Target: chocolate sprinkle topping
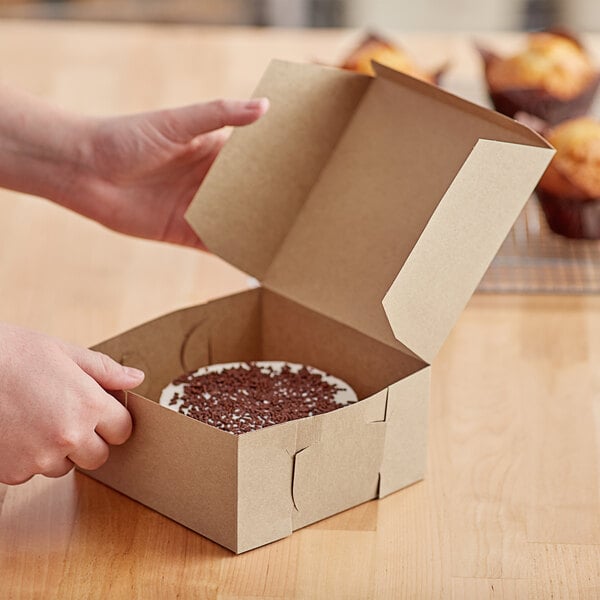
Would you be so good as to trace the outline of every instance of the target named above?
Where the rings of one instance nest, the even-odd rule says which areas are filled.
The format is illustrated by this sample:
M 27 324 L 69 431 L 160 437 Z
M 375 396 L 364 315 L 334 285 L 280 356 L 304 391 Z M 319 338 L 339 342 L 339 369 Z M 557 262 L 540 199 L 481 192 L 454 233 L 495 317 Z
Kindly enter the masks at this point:
M 169 404 L 174 405 L 183 399 L 178 411 L 183 414 L 233 434 L 243 433 L 292 420 L 329 412 L 341 407 L 334 399 L 337 392 L 347 390 L 325 380 L 320 373 L 311 372 L 305 365 L 296 373 L 285 363 L 281 370 L 266 366 L 258 366 L 253 362 L 215 372 L 198 375 L 188 373 L 173 381 L 175 385 L 183 384 L 183 392 L 175 393 Z

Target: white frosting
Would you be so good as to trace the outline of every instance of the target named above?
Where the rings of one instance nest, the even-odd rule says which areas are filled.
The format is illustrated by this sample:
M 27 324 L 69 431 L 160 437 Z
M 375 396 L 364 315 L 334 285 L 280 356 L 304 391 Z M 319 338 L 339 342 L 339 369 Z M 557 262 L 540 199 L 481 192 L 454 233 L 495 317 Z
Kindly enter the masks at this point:
M 307 370 L 312 373 L 321 375 L 322 379 L 326 382 L 339 388 L 336 392 L 333 399 L 338 405 L 343 406 L 357 401 L 357 396 L 353 389 L 344 381 L 313 367 L 306 365 Z M 178 411 L 184 400 L 181 397 L 183 393 L 186 382 L 177 384 L 171 383 L 162 390 L 159 402 L 163 406 L 175 411 Z M 276 374 L 281 373 L 282 368 L 287 365 L 292 372 L 296 373 L 305 366 L 297 363 L 290 363 L 283 361 L 256 361 L 252 363 L 261 369 L 263 373 L 267 374 L 272 372 Z M 233 362 L 231 363 L 216 364 L 203 367 L 194 372 L 191 376 L 199 376 L 211 373 L 219 373 L 227 369 L 234 368 L 238 368 L 248 364 L 245 362 Z M 176 393 L 180 396 L 175 403 L 171 403 Z M 205 399 L 209 399 L 211 394 L 205 394 Z M 237 418 L 234 414 L 233 419 Z

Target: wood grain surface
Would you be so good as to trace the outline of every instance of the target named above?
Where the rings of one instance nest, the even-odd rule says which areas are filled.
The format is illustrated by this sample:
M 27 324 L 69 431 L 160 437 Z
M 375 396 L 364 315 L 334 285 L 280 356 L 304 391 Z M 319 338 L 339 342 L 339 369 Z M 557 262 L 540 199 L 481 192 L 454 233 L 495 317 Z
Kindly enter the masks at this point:
M 37 477 L 21 487 L 0 487 L 0 598 L 205 598 L 209 600 L 347 598 L 600 598 L 600 297 L 509 297 L 476 295 L 435 360 L 430 417 L 427 480 L 382 500 L 370 502 L 294 533 L 291 537 L 237 557 L 220 547 L 79 473 L 55 480 Z M 248 96 L 270 58 L 335 61 L 356 36 L 349 32 L 232 30 L 180 27 L 43 24 L 0 21 L 0 78 L 69 108 L 95 114 L 145 110 L 221 96 Z M 246 287 L 247 278 L 216 258 L 192 251 L 126 238 L 39 199 L 2 191 L 0 195 L 0 320 L 20 323 L 87 346 L 159 314 Z M 445 83 L 477 100 L 484 94 L 470 36 L 402 36 L 407 46 L 428 65 L 450 58 L 454 66 Z M 487 38 L 498 47 L 513 42 L 511 34 Z

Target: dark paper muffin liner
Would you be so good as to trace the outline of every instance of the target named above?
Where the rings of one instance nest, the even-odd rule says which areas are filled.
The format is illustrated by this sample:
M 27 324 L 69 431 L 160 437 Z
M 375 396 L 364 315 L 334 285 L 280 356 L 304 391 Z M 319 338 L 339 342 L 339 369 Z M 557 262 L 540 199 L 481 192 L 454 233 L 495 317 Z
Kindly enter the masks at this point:
M 569 238 L 584 239 L 600 239 L 600 198 L 584 200 L 559 197 L 542 189 L 538 186 L 536 193 L 550 229 L 556 233 Z
M 552 126 L 566 120 L 586 115 L 590 109 L 600 84 L 600 75 L 596 75 L 581 93 L 567 100 L 559 98 L 540 88 L 532 89 L 510 89 L 499 91 L 494 91 L 488 86 L 489 95 L 495 110 L 510 117 L 514 117 L 517 112 L 525 112 L 540 118 Z
M 492 88 L 487 77 L 488 69 L 492 61 L 498 59 L 496 55 L 488 50 L 478 47 L 479 52 L 484 62 L 486 81 L 489 95 L 495 110 L 512 118 L 519 112 L 524 112 L 536 116 L 550 125 L 555 125 L 566 120 L 586 115 L 590 109 L 600 85 L 600 73 L 596 74 L 582 91 L 574 97 L 567 99 L 559 98 L 542 88 L 514 88 L 498 90 Z

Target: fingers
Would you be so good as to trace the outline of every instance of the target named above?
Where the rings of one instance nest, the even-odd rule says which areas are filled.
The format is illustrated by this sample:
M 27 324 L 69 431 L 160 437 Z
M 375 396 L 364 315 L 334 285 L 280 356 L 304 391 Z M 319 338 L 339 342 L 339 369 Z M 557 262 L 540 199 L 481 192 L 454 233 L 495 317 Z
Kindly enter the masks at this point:
M 191 152 L 197 154 L 210 161 L 207 167 L 207 169 L 217 156 L 230 135 L 230 131 L 224 129 L 220 129 L 208 133 L 200 134 L 190 140 L 189 144 Z
M 182 132 L 186 134 L 188 138 L 192 138 L 200 134 L 219 129 L 226 126 L 244 126 L 254 122 L 268 110 L 269 103 L 266 97 L 247 101 L 231 100 L 218 100 L 203 104 L 189 106 L 174 111 L 180 119 L 179 126 Z
M 67 456 L 58 460 L 54 460 L 47 464 L 42 463 L 38 472 L 51 477 L 59 477 L 70 471 L 75 465 L 86 470 L 94 470 L 103 465 L 109 457 L 110 450 L 109 445 L 118 445 L 124 443 L 130 436 L 132 429 L 132 422 L 130 414 L 124 406 L 114 398 L 102 390 L 97 391 L 103 396 L 96 400 L 100 417 L 95 429 L 84 427 L 66 436 L 65 452 Z
M 120 402 L 102 390 L 97 391 L 103 396 L 97 400 L 100 419 L 94 430 L 86 427 L 76 430 L 65 436 L 63 446 L 68 455 L 59 459 L 55 458 L 51 461 L 38 461 L 38 472 L 49 477 L 59 477 L 67 473 L 76 465 L 82 469 L 91 470 L 97 469 L 107 461 L 110 451 L 109 444 L 116 445 L 124 443 L 130 436 L 132 429 L 132 423 L 130 414 Z
M 56 460 L 50 465 L 41 470 L 39 473 L 48 477 L 57 478 L 61 477 L 65 475 L 73 469 L 75 465 L 69 458 L 65 457 L 58 460 Z
M 0 484 L 14 486 L 23 484 L 29 481 L 35 474 L 29 473 L 24 475 L 6 474 L 0 474 Z
M 72 346 L 68 350 L 76 364 L 95 381 L 90 381 L 85 393 L 89 394 L 94 400 L 98 417 L 95 428 L 95 432 L 105 444 L 116 445 L 122 444 L 130 437 L 132 430 L 132 424 L 131 415 L 121 403 L 103 390 L 131 389 L 140 384 L 144 378 L 144 373 L 137 369 L 121 365 L 103 353 Z M 105 389 L 98 389 L 97 384 Z M 97 446 L 98 451 L 103 449 Z
M 77 448 L 68 455 L 68 459 L 81 468 L 88 470 L 93 470 L 98 468 L 105 463 L 109 456 L 109 446 L 100 436 L 94 433 L 86 438 Z
M 95 429 L 96 433 L 107 443 L 113 445 L 118 445 L 122 444 L 130 437 L 132 430 L 132 424 L 131 415 L 123 405 L 111 396 L 106 394 L 107 400 L 101 412 L 99 421 Z
M 154 125 L 166 136 L 176 142 L 185 143 L 199 135 L 228 126 L 244 126 L 252 123 L 262 116 L 267 110 L 269 106 L 268 98 L 259 98 L 247 101 L 231 100 L 218 100 L 203 104 L 198 104 L 171 110 L 160 111 L 149 115 Z
M 104 354 L 80 348 L 59 340 L 21 330 L 8 329 L 7 336 L 0 324 L 0 339 L 3 343 L 2 352 L 10 359 L 0 364 L 0 482 L 15 485 L 25 482 L 35 474 L 59 477 L 69 472 L 76 465 L 86 469 L 96 469 L 108 459 L 110 444 L 120 444 L 126 441 L 132 430 L 131 416 L 124 406 L 103 389 L 129 389 L 142 383 L 144 375 L 141 371 L 122 366 Z M 31 364 L 39 365 L 32 374 Z
M 71 351 L 72 358 L 79 367 L 99 384 L 103 388 L 109 390 L 125 390 L 137 387 L 144 380 L 144 373 L 138 369 L 121 365 L 106 355 L 95 351 L 73 347 Z

